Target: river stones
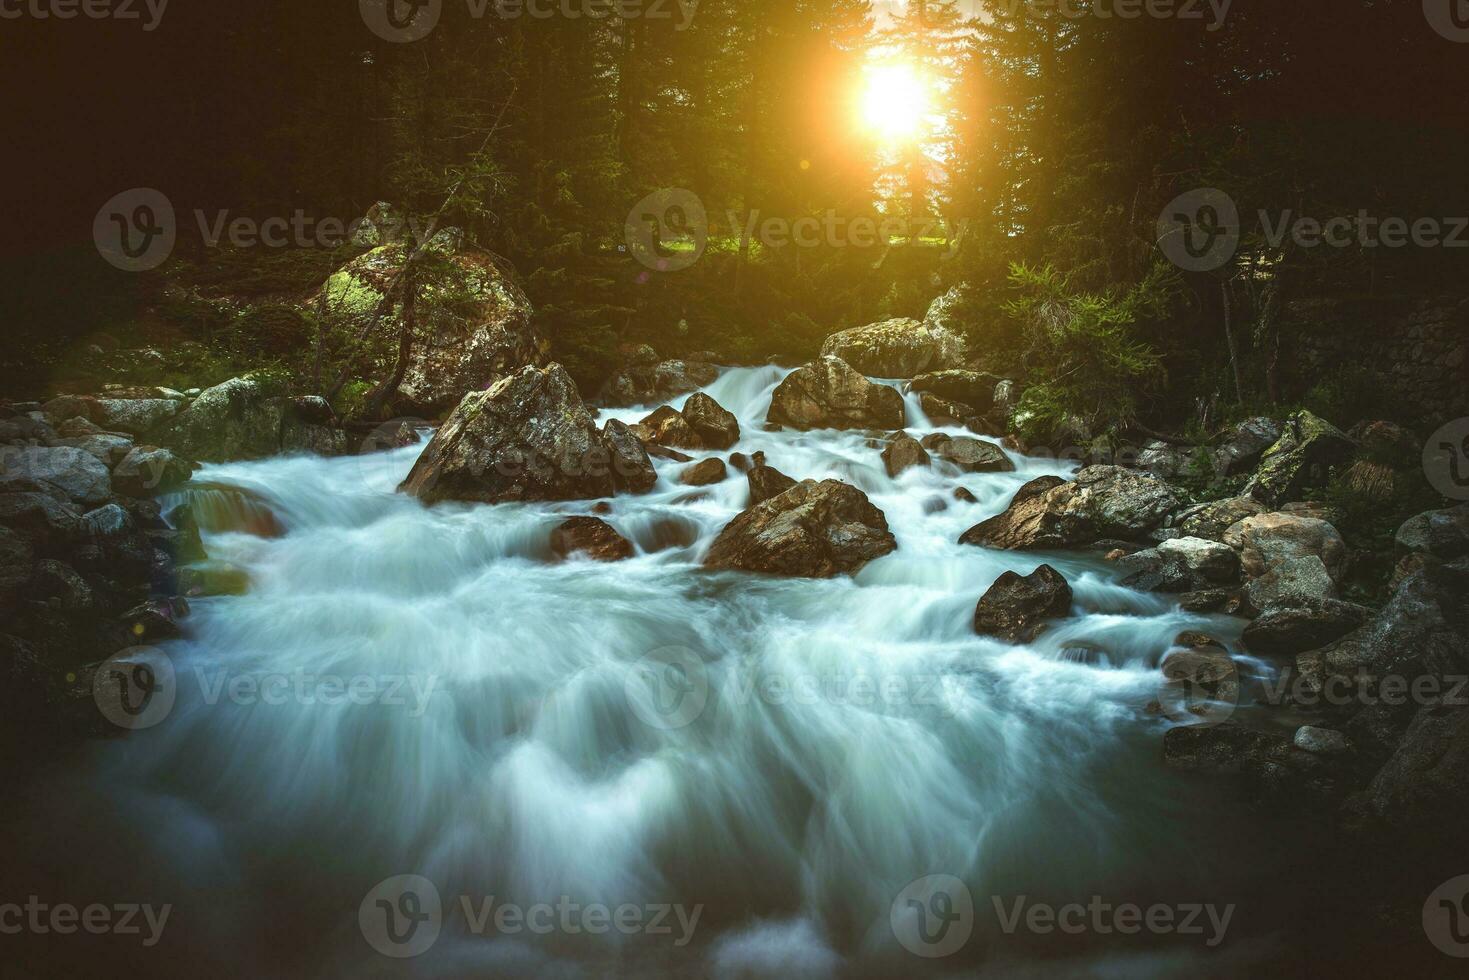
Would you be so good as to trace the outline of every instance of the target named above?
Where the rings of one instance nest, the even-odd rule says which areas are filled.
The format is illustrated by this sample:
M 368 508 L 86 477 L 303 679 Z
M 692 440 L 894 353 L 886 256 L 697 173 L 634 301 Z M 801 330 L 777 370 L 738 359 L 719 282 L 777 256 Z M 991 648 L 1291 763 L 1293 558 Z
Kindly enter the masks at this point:
M 684 419 L 699 438 L 705 448 L 716 450 L 730 449 L 740 440 L 740 428 L 735 416 L 721 406 L 710 396 L 701 391 L 690 396 L 681 412 Z
M 112 479 L 117 492 L 131 496 L 143 497 L 172 491 L 187 482 L 193 474 L 195 466 L 168 450 L 150 446 L 139 446 L 131 450 L 128 454 L 112 471 Z
M 994 406 L 996 388 L 1002 380 L 992 374 L 959 368 L 923 374 L 913 379 L 908 386 L 912 392 L 932 395 L 946 402 L 956 402 L 973 410 L 971 414 L 987 414 Z
M 1347 557 L 1346 544 L 1334 526 L 1322 520 L 1283 513 L 1267 513 L 1246 518 L 1229 528 L 1223 536 L 1223 543 L 1239 551 L 1244 573 L 1252 578 L 1260 576 L 1282 561 L 1309 556 L 1318 557 L 1334 581 L 1339 580 L 1344 571 Z
M 956 466 L 964 472 L 975 473 L 1014 472 L 1017 468 L 1002 449 L 992 443 L 965 436 L 954 437 L 941 433 L 933 433 L 923 439 L 923 445 L 943 460 Z
M 717 457 L 710 457 L 687 468 L 680 474 L 680 481 L 683 485 L 699 487 L 712 485 L 722 482 L 728 475 L 727 467 L 724 461 Z
M 591 499 L 612 496 L 617 488 L 613 473 L 614 453 L 603 433 L 597 429 L 570 376 L 558 363 L 545 368 L 526 367 L 484 391 L 468 394 L 428 445 L 399 490 L 430 504 L 446 501 L 493 502 Z
M 797 481 L 767 464 L 765 454 L 761 452 L 757 452 L 752 455 L 747 473 L 747 480 L 750 491 L 750 506 L 754 506 L 781 494 L 795 486 Z
M 920 443 L 906 432 L 898 432 L 893 435 L 881 455 L 889 477 L 895 478 L 907 469 L 915 467 L 928 467 L 931 461 L 928 453 Z
M 1123 585 L 1145 591 L 1180 593 L 1194 592 L 1222 585 L 1236 585 L 1240 578 L 1240 562 L 1235 550 L 1221 543 L 1193 537 L 1180 537 L 1162 542 L 1155 548 L 1135 552 L 1118 559 L 1116 563 L 1124 575 Z
M 1064 576 L 1049 565 L 1042 565 L 1026 577 L 1010 570 L 1001 575 L 979 601 L 974 614 L 974 629 L 979 635 L 994 636 L 1012 643 L 1029 643 L 1046 628 L 1046 620 L 1065 616 L 1069 613 L 1073 596 L 1072 590 Z
M 1394 542 L 1398 551 L 1410 554 L 1424 553 L 1445 561 L 1450 561 L 1469 554 L 1469 503 L 1452 508 L 1425 512 L 1408 519 L 1396 533 Z
M 1137 541 L 1156 528 L 1182 503 L 1171 486 L 1150 476 L 1114 466 L 1094 466 L 1081 470 L 1073 481 L 1052 485 L 1047 477 L 1023 486 L 1005 512 L 966 531 L 960 538 L 960 543 L 1011 550 L 1026 550 L 1079 547 L 1106 536 Z
M 111 481 L 108 467 L 93 454 L 77 447 L 0 446 L 0 492 L 29 490 L 35 483 L 54 488 L 75 503 L 96 504 L 104 501 L 111 495 Z
M 634 546 L 605 521 L 594 517 L 574 517 L 557 526 L 551 533 L 551 550 L 562 559 L 579 554 L 599 562 L 614 562 L 631 558 L 635 552 Z
M 741 513 L 719 534 L 703 563 L 709 567 L 796 577 L 825 578 L 857 572 L 870 561 L 896 550 L 897 544 L 883 513 L 857 488 L 833 479 L 819 482 L 807 480 Z
M 821 349 L 821 355 L 839 357 L 863 374 L 889 378 L 911 378 L 921 373 L 962 367 L 967 353 L 964 338 L 955 331 L 931 322 L 898 318 L 838 332 L 827 338 Z
M 640 421 L 635 431 L 643 441 L 666 447 L 697 450 L 705 448 L 703 439 L 681 412 L 669 406 L 662 406 Z
M 637 494 L 649 492 L 657 484 L 658 476 L 646 448 L 629 426 L 618 420 L 608 420 L 603 429 L 603 436 L 612 458 L 613 483 L 616 491 Z
M 802 430 L 827 428 L 838 429 L 876 429 L 891 430 L 901 428 L 905 416 L 902 396 L 893 388 L 872 382 L 839 357 L 826 356 L 795 371 L 776 388 L 767 418 L 770 423 Z
M 1284 424 L 1278 420 L 1265 417 L 1256 417 L 1241 422 L 1214 451 L 1212 456 L 1215 479 L 1223 479 L 1248 472 L 1258 464 L 1265 451 L 1278 442 L 1284 432 Z
M 1308 597 L 1287 605 L 1278 605 L 1267 610 L 1243 629 L 1242 640 L 1246 648 L 1255 654 L 1281 657 L 1315 649 L 1340 639 L 1363 625 L 1371 615 L 1371 609 L 1353 603 L 1322 597 Z

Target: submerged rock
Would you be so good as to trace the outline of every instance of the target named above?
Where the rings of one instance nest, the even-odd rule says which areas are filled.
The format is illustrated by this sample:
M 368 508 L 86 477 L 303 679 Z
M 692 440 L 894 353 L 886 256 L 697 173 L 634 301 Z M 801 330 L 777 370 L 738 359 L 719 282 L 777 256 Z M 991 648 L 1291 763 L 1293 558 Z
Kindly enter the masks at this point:
M 931 464 L 929 454 L 919 442 L 906 432 L 898 432 L 893 435 L 881 454 L 884 465 L 889 477 L 895 478 L 907 469 L 915 467 L 927 467 Z
M 689 486 L 707 486 L 719 483 L 726 479 L 728 472 L 726 465 L 722 459 L 715 457 L 710 457 L 695 464 L 684 470 L 680 476 L 680 483 Z
M 1014 472 L 1016 467 L 1003 450 L 992 443 L 965 436 L 953 437 L 940 433 L 935 433 L 924 439 L 925 448 L 931 449 L 939 458 L 958 467 L 961 471 L 973 473 Z
M 557 526 L 551 533 L 551 550 L 559 557 L 564 559 L 574 554 L 582 554 L 596 561 L 613 562 L 632 558 L 635 552 L 633 545 L 605 521 L 594 517 L 574 517 Z
M 705 559 L 705 566 L 779 575 L 822 578 L 857 572 L 870 561 L 896 550 L 897 544 L 882 512 L 857 488 L 832 479 L 818 483 L 808 480 L 743 512 L 721 531 Z
M 836 357 L 826 356 L 793 372 L 776 389 L 768 415 L 769 422 L 803 430 L 826 428 L 840 429 L 867 428 L 890 430 L 901 428 L 905 416 L 902 396 L 893 388 L 872 382 L 844 361 Z
M 1074 596 L 1066 578 L 1049 565 L 1041 565 L 1031 574 L 1023 577 L 1013 571 L 1007 571 L 994 582 L 977 604 L 974 617 L 975 632 L 981 635 L 995 636 L 1012 643 L 1029 643 L 1046 628 L 1045 620 L 1067 616 Z

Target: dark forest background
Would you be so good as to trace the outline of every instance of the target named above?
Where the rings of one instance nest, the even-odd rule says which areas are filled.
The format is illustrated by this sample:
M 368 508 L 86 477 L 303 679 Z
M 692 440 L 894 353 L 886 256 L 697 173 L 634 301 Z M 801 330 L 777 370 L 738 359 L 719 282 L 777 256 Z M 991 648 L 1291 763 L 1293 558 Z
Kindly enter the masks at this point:
M 110 196 L 137 185 L 164 190 L 180 214 L 179 258 L 197 288 L 263 294 L 307 288 L 349 256 L 321 250 L 253 250 L 243 257 L 204 248 L 188 214 L 358 216 L 379 200 L 442 217 L 512 266 L 554 351 L 590 392 L 615 369 L 626 344 L 651 343 L 664 357 L 711 349 L 728 362 L 807 359 L 830 331 L 892 316 L 918 316 L 948 286 L 966 284 L 964 322 L 986 367 L 1041 378 L 1077 368 L 1125 390 L 1068 392 L 1159 423 L 1183 425 L 1204 396 L 1240 406 L 1300 396 L 1280 389 L 1282 309 L 1298 298 L 1463 293 L 1469 249 L 1278 248 L 1248 233 L 1253 214 L 1469 216 L 1469 48 L 1433 33 L 1419 0 L 1235 0 L 1220 30 L 1201 20 L 1069 18 L 981 0 L 989 19 L 970 21 L 952 4 L 931 0 L 882 25 L 861 0 L 702 0 L 687 31 L 672 20 L 470 18 L 465 3 L 446 0 L 439 28 L 415 44 L 386 43 L 367 30 L 354 3 L 173 2 L 153 33 L 131 21 L 0 22 L 10 169 L 3 274 L 6 388 L 35 392 L 74 349 L 99 331 L 165 345 L 203 337 L 210 326 L 160 304 L 161 276 L 121 274 L 100 261 L 90 239 L 93 215 Z M 913 153 L 883 154 L 853 120 L 863 65 L 873 44 L 895 45 L 942 80 L 948 124 Z M 1225 189 L 1247 215 L 1247 239 L 1232 264 L 1216 273 L 1186 273 L 1166 267 L 1154 241 L 1158 213 L 1175 195 L 1203 185 Z M 622 247 L 630 207 L 667 186 L 695 191 L 714 222 L 709 253 L 691 269 L 651 274 Z M 728 227 L 727 212 L 796 218 L 834 210 L 844 217 L 883 213 L 935 224 L 932 236 L 876 247 L 759 248 Z M 1047 349 L 1029 328 L 1057 304 L 1095 319 L 1067 349 Z M 1334 390 L 1339 401 L 1358 398 L 1346 363 Z

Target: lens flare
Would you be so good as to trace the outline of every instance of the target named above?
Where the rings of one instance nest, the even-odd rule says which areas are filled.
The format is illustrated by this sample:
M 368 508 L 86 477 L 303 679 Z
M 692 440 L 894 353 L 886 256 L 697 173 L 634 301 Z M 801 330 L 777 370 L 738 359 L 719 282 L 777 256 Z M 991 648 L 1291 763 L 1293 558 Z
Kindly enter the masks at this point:
M 892 142 L 905 142 L 918 137 L 931 107 L 929 88 L 923 76 L 913 65 L 901 61 L 869 66 L 866 72 L 865 86 L 860 103 L 861 116 L 864 126 L 881 139 Z

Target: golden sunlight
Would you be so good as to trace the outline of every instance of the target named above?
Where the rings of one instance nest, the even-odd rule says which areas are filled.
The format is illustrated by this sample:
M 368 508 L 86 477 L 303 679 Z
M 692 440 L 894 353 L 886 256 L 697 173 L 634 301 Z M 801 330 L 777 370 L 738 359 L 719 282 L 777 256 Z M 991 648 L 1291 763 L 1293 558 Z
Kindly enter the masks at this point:
M 862 121 L 867 128 L 882 139 L 894 142 L 906 142 L 918 136 L 930 109 L 930 98 L 926 81 L 913 65 L 903 62 L 886 62 L 869 66 L 866 70 L 866 85 L 860 104 Z

